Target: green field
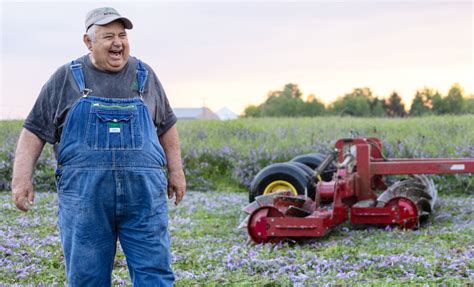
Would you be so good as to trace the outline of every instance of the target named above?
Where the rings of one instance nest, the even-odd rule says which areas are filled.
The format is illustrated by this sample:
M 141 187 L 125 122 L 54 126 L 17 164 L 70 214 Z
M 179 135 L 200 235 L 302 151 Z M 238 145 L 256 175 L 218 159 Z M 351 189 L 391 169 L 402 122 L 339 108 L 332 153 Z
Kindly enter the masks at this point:
M 179 207 L 169 206 L 173 264 L 177 279 L 176 286 L 309 286 L 332 285 L 397 286 L 402 285 L 439 286 L 471 286 L 474 282 L 474 204 L 473 200 L 474 184 L 472 175 L 434 176 L 440 196 L 435 212 L 425 226 L 413 232 L 395 229 L 359 228 L 344 223 L 326 237 L 301 244 L 284 243 L 276 246 L 249 244 L 245 231 L 235 229 L 244 216 L 240 209 L 247 204 L 246 190 L 253 176 L 263 167 L 273 162 L 286 161 L 299 154 L 311 152 L 327 153 L 338 138 L 377 136 L 384 141 L 385 154 L 389 157 L 474 157 L 474 116 L 455 116 L 400 119 L 320 118 L 286 119 L 242 119 L 231 121 L 181 121 L 178 125 L 182 143 L 182 153 L 190 192 Z M 14 146 L 21 126 L 19 121 L 2 121 L 0 125 L 0 188 L 0 200 L 2 224 L 0 228 L 0 285 L 29 285 L 40 286 L 63 285 L 65 281 L 64 264 L 56 225 L 57 199 L 54 188 L 54 158 L 49 145 L 40 158 L 34 179 L 37 195 L 33 211 L 26 213 L 18 212 L 10 201 L 9 186 Z M 125 259 L 119 247 L 113 274 L 114 286 L 130 286 Z
M 339 226 L 326 237 L 301 244 L 284 243 L 274 246 L 269 245 L 259 246 L 249 244 L 245 231 L 236 228 L 245 215 L 240 210 L 246 203 L 247 198 L 244 193 L 202 192 L 189 192 L 180 206 L 175 207 L 170 204 L 170 216 L 169 227 L 172 243 L 172 261 L 177 280 L 176 286 L 317 286 L 331 284 L 382 286 L 471 286 L 474 281 L 474 202 L 472 196 L 450 197 L 440 197 L 434 217 L 420 229 L 415 231 L 405 231 L 396 229 L 356 228 L 346 224 Z M 2 209 L 2 224 L 0 228 L 0 286 L 17 284 L 21 286 L 42 286 L 63 285 L 65 281 L 64 264 L 56 222 L 57 204 L 56 193 L 37 193 L 34 209 L 26 214 L 15 209 L 8 194 L 0 195 L 0 205 Z M 123 253 L 119 247 L 114 266 L 113 278 L 115 286 L 131 286 Z
M 259 170 L 271 163 L 287 161 L 295 156 L 306 153 L 317 152 L 324 154 L 331 150 L 336 140 L 341 138 L 362 137 L 378 137 L 382 139 L 386 156 L 415 158 L 428 157 L 474 157 L 474 114 L 464 116 L 449 116 L 394 119 L 384 118 L 340 118 L 336 117 L 320 118 L 283 118 L 241 119 L 229 121 L 179 121 L 178 126 L 182 147 L 182 154 L 188 185 L 192 190 L 246 191 L 252 179 Z M 11 162 L 15 143 L 22 123 L 18 121 L 2 121 L 0 125 L 0 174 L 4 180 L 0 184 L 0 188 L 8 189 L 11 170 Z M 35 181 L 42 190 L 54 190 L 54 183 L 51 176 L 54 172 L 54 157 L 49 144 L 38 162 L 39 168 L 35 175 Z M 434 176 L 435 182 L 442 187 L 441 191 L 450 192 L 472 193 L 473 180 L 465 176 Z

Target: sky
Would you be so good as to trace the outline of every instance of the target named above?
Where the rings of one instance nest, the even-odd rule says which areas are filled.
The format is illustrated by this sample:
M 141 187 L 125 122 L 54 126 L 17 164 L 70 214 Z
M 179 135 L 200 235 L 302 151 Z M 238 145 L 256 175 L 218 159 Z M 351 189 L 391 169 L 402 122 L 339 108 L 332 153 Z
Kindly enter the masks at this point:
M 214 112 L 225 106 L 240 115 L 247 105 L 257 105 L 265 101 L 270 91 L 281 90 L 287 82 L 297 84 L 305 97 L 312 93 L 327 105 L 357 87 L 369 87 L 377 97 L 386 98 L 394 91 L 398 92 L 409 107 L 417 88 L 430 87 L 446 94 L 452 84 L 459 83 L 468 95 L 474 93 L 474 5 L 472 1 L 366 1 L 302 1 L 298 2 L 264 1 L 191 1 L 169 2 L 111 1 L 50 2 L 38 1 L 1 1 L 0 119 L 26 118 L 41 88 L 58 67 L 89 52 L 82 41 L 85 15 L 92 8 L 112 6 L 133 22 L 134 28 L 128 32 L 132 54 L 152 66 L 164 87 L 172 107 L 210 107 Z

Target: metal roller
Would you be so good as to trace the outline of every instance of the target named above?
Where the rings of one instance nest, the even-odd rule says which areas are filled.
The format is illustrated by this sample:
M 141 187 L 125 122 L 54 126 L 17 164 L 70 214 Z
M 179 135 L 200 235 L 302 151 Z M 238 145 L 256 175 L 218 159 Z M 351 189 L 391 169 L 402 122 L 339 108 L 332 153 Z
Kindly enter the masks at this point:
M 406 198 L 413 202 L 417 206 L 419 219 L 423 220 L 434 211 L 434 207 L 437 197 L 437 191 L 432 180 L 425 175 L 412 175 L 408 178 L 397 182 L 392 185 L 377 198 L 377 207 L 385 207 L 390 200 L 400 197 Z

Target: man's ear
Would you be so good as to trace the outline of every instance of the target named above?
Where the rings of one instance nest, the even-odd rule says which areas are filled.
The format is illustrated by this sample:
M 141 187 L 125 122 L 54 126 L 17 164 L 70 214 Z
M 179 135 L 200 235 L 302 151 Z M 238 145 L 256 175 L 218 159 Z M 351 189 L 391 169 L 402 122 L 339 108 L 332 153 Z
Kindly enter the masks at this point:
M 88 49 L 89 50 L 91 51 L 92 49 L 92 41 L 90 37 L 88 36 L 90 35 L 84 34 L 83 39 L 83 41 Z

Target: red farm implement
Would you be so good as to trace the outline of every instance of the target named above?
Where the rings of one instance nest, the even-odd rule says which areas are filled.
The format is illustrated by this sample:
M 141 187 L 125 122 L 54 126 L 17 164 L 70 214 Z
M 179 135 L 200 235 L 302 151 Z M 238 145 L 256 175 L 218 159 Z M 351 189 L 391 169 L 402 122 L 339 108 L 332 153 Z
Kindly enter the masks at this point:
M 249 214 L 239 227 L 246 227 L 250 238 L 256 243 L 276 243 L 285 238 L 295 240 L 326 235 L 333 227 L 349 220 L 354 224 L 392 225 L 413 230 L 432 213 L 437 196 L 437 192 L 433 182 L 426 174 L 445 174 L 474 173 L 474 158 L 456 159 L 439 158 L 435 159 L 391 159 L 383 157 L 381 141 L 377 138 L 339 139 L 335 145 L 335 151 L 325 158 L 318 154 L 310 154 L 297 157 L 290 162 L 273 164 L 261 170 L 252 181 L 250 192 L 250 204 L 242 210 Z

